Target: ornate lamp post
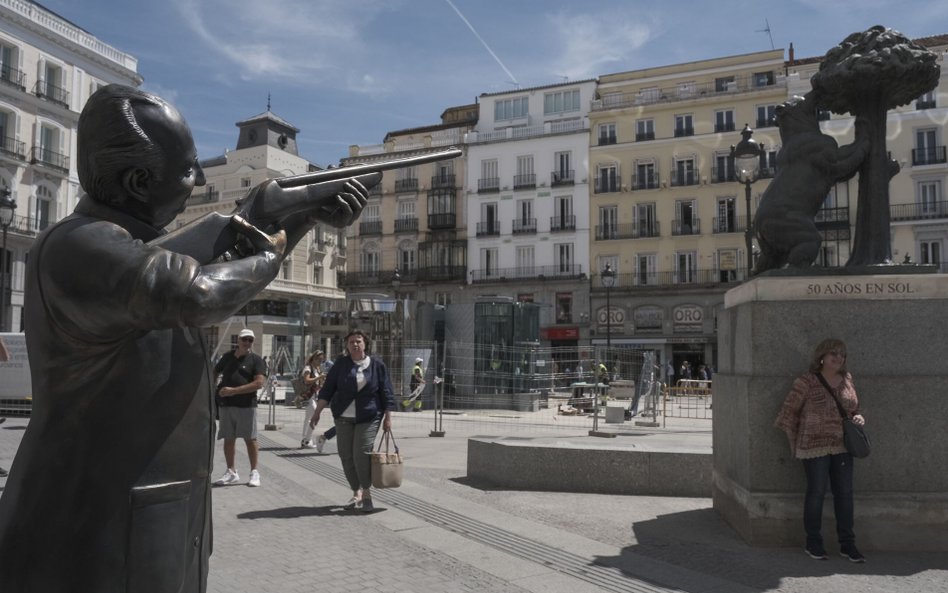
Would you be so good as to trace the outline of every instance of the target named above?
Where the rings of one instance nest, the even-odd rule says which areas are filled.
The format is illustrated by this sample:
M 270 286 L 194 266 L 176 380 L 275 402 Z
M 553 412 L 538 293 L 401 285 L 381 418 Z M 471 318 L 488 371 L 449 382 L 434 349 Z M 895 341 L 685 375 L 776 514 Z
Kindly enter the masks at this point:
M 403 375 L 401 367 L 404 363 L 402 359 L 404 355 L 403 350 L 404 335 L 405 327 L 406 307 L 404 302 L 400 297 L 399 291 L 402 281 L 400 273 L 397 266 L 393 273 L 391 284 L 396 305 L 396 311 L 395 320 L 397 327 L 397 331 L 394 337 L 398 340 L 391 340 L 391 346 L 393 349 L 390 359 L 394 362 L 396 358 L 400 361 L 398 375 L 400 381 L 403 381 Z M 401 392 L 404 396 L 404 385 L 401 385 Z
M 4 188 L 0 193 L 0 226 L 2 226 L 2 249 L 0 249 L 0 331 L 7 331 L 7 309 L 6 305 L 7 301 L 6 292 L 7 292 L 6 279 L 8 273 L 7 264 L 9 260 L 7 253 L 7 235 L 9 226 L 11 225 L 16 211 L 16 201 L 12 198 L 10 189 Z
M 611 264 L 607 263 L 604 270 L 601 273 L 601 284 L 606 290 L 606 303 L 607 307 L 606 316 L 606 335 L 607 339 L 606 362 L 607 370 L 609 366 L 608 360 L 611 353 L 611 290 L 615 284 L 616 276 L 615 271 L 611 268 Z
M 753 131 L 747 123 L 741 133 L 743 139 L 735 146 L 731 145 L 731 156 L 734 161 L 736 179 L 745 186 L 746 215 L 745 241 L 747 258 L 747 276 L 749 280 L 753 267 L 753 261 L 751 205 L 751 185 L 760 178 L 760 159 L 765 154 L 764 145 L 758 143 L 751 138 Z

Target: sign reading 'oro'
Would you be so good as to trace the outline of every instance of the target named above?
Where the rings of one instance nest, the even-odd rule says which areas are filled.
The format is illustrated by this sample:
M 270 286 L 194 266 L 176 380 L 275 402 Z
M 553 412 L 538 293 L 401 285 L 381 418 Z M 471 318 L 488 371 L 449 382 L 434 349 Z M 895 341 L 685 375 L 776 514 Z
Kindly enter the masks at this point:
M 704 313 L 701 306 L 693 304 L 686 304 L 675 307 L 672 312 L 673 320 L 676 325 L 687 325 L 702 324 Z

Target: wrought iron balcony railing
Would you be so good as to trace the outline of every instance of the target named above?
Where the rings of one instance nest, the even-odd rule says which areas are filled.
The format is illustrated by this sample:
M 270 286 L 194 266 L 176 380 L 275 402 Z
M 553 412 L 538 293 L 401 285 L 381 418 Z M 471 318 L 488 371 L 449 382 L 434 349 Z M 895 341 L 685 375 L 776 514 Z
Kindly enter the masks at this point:
M 632 223 L 624 223 L 609 225 L 598 225 L 595 229 L 595 234 L 596 240 L 615 240 L 628 239 L 651 238 L 660 237 L 660 225 L 657 221 L 650 224 Z

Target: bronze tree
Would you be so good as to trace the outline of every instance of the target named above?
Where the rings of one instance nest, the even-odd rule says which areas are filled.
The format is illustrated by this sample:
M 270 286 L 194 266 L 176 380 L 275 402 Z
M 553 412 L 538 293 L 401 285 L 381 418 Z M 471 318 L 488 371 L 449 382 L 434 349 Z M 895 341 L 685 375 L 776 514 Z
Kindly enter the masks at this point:
M 846 266 L 891 263 L 889 196 L 889 179 L 898 172 L 898 164 L 889 160 L 886 145 L 887 110 L 906 104 L 937 87 L 940 71 L 936 54 L 910 40 L 897 31 L 881 26 L 874 26 L 866 31 L 852 34 L 837 46 L 827 52 L 817 73 L 810 79 L 820 106 L 835 113 L 851 113 L 857 120 L 856 135 L 865 134 L 869 142 L 869 151 L 859 171 L 856 229 L 851 256 Z

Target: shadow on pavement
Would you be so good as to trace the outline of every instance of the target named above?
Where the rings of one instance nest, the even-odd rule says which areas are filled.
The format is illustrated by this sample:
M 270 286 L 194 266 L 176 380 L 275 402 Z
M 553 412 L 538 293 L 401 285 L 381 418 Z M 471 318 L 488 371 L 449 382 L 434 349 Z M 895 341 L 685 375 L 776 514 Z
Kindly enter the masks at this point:
M 366 515 L 378 513 L 385 510 L 384 508 L 377 508 L 371 513 L 364 513 L 360 511 L 344 510 L 338 505 L 317 507 L 309 506 L 297 506 L 272 509 L 251 511 L 238 514 L 236 518 L 252 520 L 261 519 L 293 519 L 305 517 L 334 516 L 359 515 Z
M 596 563 L 617 568 L 634 574 L 642 556 L 743 585 L 753 590 L 768 591 L 779 589 L 784 578 L 811 578 L 830 577 L 825 590 L 832 590 L 837 575 L 851 585 L 846 590 L 864 590 L 860 585 L 878 584 L 879 576 L 904 577 L 919 576 L 909 582 L 893 581 L 894 588 L 885 587 L 879 590 L 919 591 L 926 590 L 926 583 L 931 584 L 932 574 L 920 575 L 926 571 L 948 569 L 948 558 L 944 554 L 865 551 L 868 559 L 865 564 L 853 564 L 838 555 L 838 548 L 832 537 L 825 538 L 830 560 L 820 561 L 807 557 L 803 550 L 803 535 L 799 548 L 765 548 L 748 546 L 713 509 L 701 509 L 659 516 L 652 520 L 637 522 L 632 525 L 636 544 L 623 548 L 619 556 L 596 556 Z M 862 575 L 868 580 L 864 583 L 860 582 Z

